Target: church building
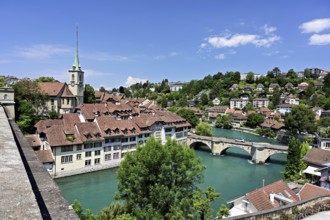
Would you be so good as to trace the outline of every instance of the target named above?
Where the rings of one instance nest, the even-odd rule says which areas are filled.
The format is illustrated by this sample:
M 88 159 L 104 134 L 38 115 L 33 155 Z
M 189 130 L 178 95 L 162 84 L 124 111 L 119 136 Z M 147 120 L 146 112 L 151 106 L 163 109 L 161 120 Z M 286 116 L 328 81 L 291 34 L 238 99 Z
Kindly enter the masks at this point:
M 74 108 L 84 102 L 84 73 L 81 69 L 79 61 L 78 50 L 78 29 L 76 35 L 76 45 L 75 58 L 72 67 L 68 72 L 68 76 L 69 78 L 67 83 L 55 82 L 42 82 L 38 83 L 39 87 L 41 91 L 49 96 L 49 100 L 46 103 L 44 108 L 40 110 L 46 113 L 50 111 L 54 111 L 61 114 L 73 112 Z

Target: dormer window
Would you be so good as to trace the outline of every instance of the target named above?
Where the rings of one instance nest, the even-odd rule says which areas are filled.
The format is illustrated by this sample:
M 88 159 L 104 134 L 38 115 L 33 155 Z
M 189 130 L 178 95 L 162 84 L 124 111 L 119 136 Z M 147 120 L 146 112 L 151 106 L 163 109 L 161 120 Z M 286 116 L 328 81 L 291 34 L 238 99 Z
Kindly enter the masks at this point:
M 95 134 L 95 137 L 101 137 L 101 134 L 99 132 Z
M 108 129 L 104 132 L 108 135 L 111 135 L 111 131 L 112 130 Z
M 127 128 L 126 127 L 123 131 L 124 134 L 127 134 L 128 132 Z
M 114 134 L 119 134 L 119 129 L 117 127 L 114 131 Z
M 85 137 L 88 139 L 92 137 L 91 134 L 87 133 L 86 135 L 85 133 Z

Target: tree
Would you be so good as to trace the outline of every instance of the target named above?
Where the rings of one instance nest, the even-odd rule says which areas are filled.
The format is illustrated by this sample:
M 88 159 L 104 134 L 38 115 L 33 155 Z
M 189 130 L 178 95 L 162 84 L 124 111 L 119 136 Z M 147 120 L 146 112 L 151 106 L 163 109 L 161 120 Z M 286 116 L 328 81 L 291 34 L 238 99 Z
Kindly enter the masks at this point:
M 311 78 L 311 73 L 310 69 L 306 68 L 304 70 L 304 77 L 307 79 Z
M 281 92 L 277 87 L 274 91 L 271 99 L 274 106 L 276 106 L 280 104 L 280 100 Z
M 4 87 L 6 84 L 6 83 L 3 76 L 0 76 L 0 87 Z
M 197 116 L 195 115 L 194 111 L 190 109 L 186 109 L 182 108 L 183 109 L 180 109 L 177 113 L 179 116 L 187 120 L 192 126 L 192 127 L 196 127 L 196 126 L 199 122 L 199 120 Z
M 96 101 L 94 88 L 91 85 L 87 84 L 85 85 L 84 94 L 84 103 L 95 103 Z
M 52 77 L 42 76 L 36 79 L 34 80 L 37 82 L 55 82 L 56 80 Z
M 276 66 L 273 70 L 274 76 L 276 78 L 278 78 L 280 76 L 281 70 L 277 67 Z
M 106 92 L 106 90 L 102 85 L 99 90 L 101 92 Z
M 217 213 L 217 218 L 222 219 L 223 217 L 227 217 L 231 214 L 230 213 L 229 209 L 226 205 L 222 204 L 218 212 Z
M 284 175 L 286 180 L 290 180 L 290 181 L 299 179 L 300 175 L 300 164 L 301 151 L 300 144 L 299 140 L 293 137 L 290 141 L 288 147 L 288 151 L 287 160 L 285 166 L 285 170 Z
M 115 219 L 120 216 L 124 214 L 126 214 L 125 211 L 123 203 L 117 202 L 111 204 L 107 207 L 102 209 L 97 215 L 97 219 L 100 220 L 106 220 Z
M 231 129 L 232 127 L 232 119 L 231 115 L 227 114 L 229 115 L 218 115 L 215 122 L 215 126 L 219 128 Z
M 247 81 L 245 82 L 252 84 L 250 83 L 254 83 L 254 73 L 252 72 L 248 72 L 250 73 L 247 73 L 245 81 Z
M 287 77 L 291 79 L 293 79 L 297 78 L 297 73 L 292 69 L 290 69 L 287 74 Z
M 14 84 L 13 86 L 15 94 L 15 112 L 17 120 L 17 124 L 23 133 L 33 133 L 34 131 L 33 125 L 39 120 L 43 117 L 41 109 L 44 108 L 46 101 L 50 98 L 45 94 L 43 94 L 39 87 L 38 82 L 27 79 L 22 79 Z
M 209 100 L 207 94 L 203 92 L 201 95 L 201 99 L 200 97 L 201 101 L 201 104 L 204 106 L 208 104 Z
M 193 150 L 172 140 L 168 139 L 165 145 L 162 145 L 160 141 L 153 138 L 147 140 L 143 147 L 139 146 L 135 152 L 127 153 L 117 172 L 118 186 L 119 193 L 117 194 L 116 198 L 123 201 L 126 212 L 139 219 L 183 219 L 192 214 L 191 205 L 198 189 L 197 184 L 201 183 L 203 177 L 202 173 L 205 168 L 201 163 L 200 159 L 196 157 Z
M 295 134 L 295 133 L 299 132 L 299 133 L 307 131 L 308 133 L 312 133 L 316 132 L 317 126 L 315 119 L 315 113 L 310 109 L 308 109 L 305 105 L 299 104 L 301 105 L 294 106 L 291 111 L 290 113 L 286 113 L 285 118 L 285 127 L 290 131 Z
M 300 155 L 300 165 L 299 163 L 300 175 L 301 175 L 304 169 L 305 170 L 307 167 L 307 165 L 303 160 L 304 157 L 310 150 L 309 144 L 306 142 L 302 143 L 300 146 L 301 150 Z
M 330 116 L 326 117 L 322 117 L 320 120 L 320 126 L 325 127 L 330 127 Z
M 330 73 L 328 73 L 324 78 L 324 84 L 323 89 L 326 94 L 326 96 L 330 97 L 328 96 L 330 96 Z
M 204 122 L 202 122 L 198 124 L 195 129 L 195 133 L 198 135 L 207 136 L 213 136 L 212 132 L 211 127 L 208 123 Z
M 262 123 L 263 123 L 265 119 L 264 116 L 261 115 L 256 113 L 251 113 L 253 114 L 249 114 L 247 118 L 246 125 L 247 126 L 253 128 L 257 127 L 258 126 Z
M 213 215 L 212 217 L 213 208 L 212 210 L 211 205 L 212 202 L 220 197 L 220 193 L 216 192 L 214 188 L 212 187 L 208 187 L 206 191 L 204 193 L 202 190 L 198 190 L 196 194 L 195 195 L 195 200 L 193 203 L 193 207 L 199 215 L 201 220 L 208 219 L 212 219 Z

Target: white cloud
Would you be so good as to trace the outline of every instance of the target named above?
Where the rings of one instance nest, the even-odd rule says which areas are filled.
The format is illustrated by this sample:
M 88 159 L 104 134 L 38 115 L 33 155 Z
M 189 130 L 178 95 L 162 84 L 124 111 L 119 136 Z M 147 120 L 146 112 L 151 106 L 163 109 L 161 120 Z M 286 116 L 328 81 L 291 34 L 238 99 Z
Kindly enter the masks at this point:
M 233 47 L 237 47 L 242 45 L 253 44 L 258 47 L 268 47 L 273 43 L 281 39 L 279 38 L 281 37 L 274 35 L 263 38 L 262 36 L 250 34 L 235 34 L 233 35 L 221 37 L 208 37 L 207 41 L 212 47 L 216 48 Z
M 268 26 L 266 23 L 263 27 L 264 30 L 266 35 L 268 35 L 276 31 L 278 29 L 276 27 Z
M 330 34 L 313 34 L 310 38 L 309 44 L 312 45 L 325 45 L 330 44 Z
M 225 59 L 226 55 L 225 57 L 225 54 L 219 54 L 215 56 L 216 59 L 221 60 Z
M 148 80 L 146 79 L 137 78 L 130 76 L 129 76 L 126 81 L 126 83 L 125 83 L 127 87 L 128 87 L 133 84 L 139 83 L 142 82 L 140 83 L 144 83 Z
M 315 19 L 308 22 L 306 22 L 300 25 L 299 28 L 302 29 L 302 33 L 318 33 L 328 29 L 330 29 L 330 18 L 325 18 L 321 19 Z
M 32 47 L 22 48 L 24 47 L 19 47 L 16 49 L 16 53 L 19 57 L 20 56 L 30 59 L 45 59 L 49 58 L 54 55 L 66 53 L 72 53 L 72 48 L 65 47 L 60 45 L 53 45 L 43 44 L 39 44 L 37 45 L 33 45 Z

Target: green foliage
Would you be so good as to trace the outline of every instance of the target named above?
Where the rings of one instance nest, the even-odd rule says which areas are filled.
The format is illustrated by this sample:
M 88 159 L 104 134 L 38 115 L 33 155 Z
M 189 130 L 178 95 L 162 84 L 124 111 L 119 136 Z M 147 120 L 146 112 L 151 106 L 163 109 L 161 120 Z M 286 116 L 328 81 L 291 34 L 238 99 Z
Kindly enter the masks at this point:
M 328 97 L 330 96 L 330 73 L 328 73 L 324 78 L 324 83 L 323 90 L 326 94 L 327 98 Z
M 281 92 L 278 88 L 276 88 L 273 93 L 271 100 L 274 106 L 276 106 L 280 104 L 280 100 Z
M 261 115 L 256 113 L 251 113 L 253 114 L 248 115 L 246 123 L 246 126 L 253 128 L 255 128 L 260 125 L 260 124 L 264 122 L 265 119 L 264 116 Z
M 183 108 L 178 111 L 177 112 L 178 115 L 183 118 L 187 120 L 192 126 L 192 127 L 196 127 L 196 126 L 199 122 L 199 120 L 197 116 L 195 115 L 193 110 L 189 109 L 188 109 Z
M 260 136 L 264 136 L 272 138 L 276 137 L 276 132 L 269 128 L 257 128 L 256 131 Z
M 126 213 L 124 208 L 124 204 L 119 202 L 116 202 L 111 204 L 107 207 L 102 209 L 97 215 L 97 219 L 100 220 L 118 219 L 123 219 L 121 218 L 125 215 L 129 220 L 129 216 L 126 216 Z
M 217 213 L 217 218 L 222 219 L 224 217 L 228 217 L 230 214 L 229 208 L 224 204 L 222 204 L 218 212 Z
M 34 80 L 36 82 L 55 82 L 56 80 L 52 77 L 42 76 Z
M 13 86 L 15 94 L 15 105 L 17 124 L 23 133 L 34 133 L 33 125 L 42 117 L 41 111 L 49 97 L 41 92 L 37 82 L 36 81 L 32 81 L 28 79 L 24 79 L 15 83 Z
M 232 127 L 232 119 L 231 115 L 227 114 L 229 115 L 218 115 L 215 122 L 215 126 L 219 128 L 231 129 Z
M 58 119 L 60 114 L 53 110 L 48 112 L 49 118 L 50 119 Z
M 195 211 L 199 214 L 201 220 L 202 219 L 212 219 L 213 215 L 212 217 L 213 208 L 212 210 L 211 205 L 212 202 L 220 197 L 220 193 L 216 192 L 214 188 L 212 187 L 208 187 L 206 191 L 204 193 L 202 190 L 198 190 L 194 197 L 193 207 Z
M 314 133 L 317 129 L 317 125 L 315 119 L 315 113 L 310 109 L 308 109 L 305 105 L 299 104 L 301 105 L 294 106 L 291 111 L 290 113 L 286 113 L 285 118 L 285 127 L 294 134 L 298 132 L 300 133 L 306 131 L 309 133 Z
M 330 138 L 330 128 L 326 128 L 328 129 L 321 129 L 319 133 L 321 137 L 326 138 Z
M 311 73 L 310 69 L 306 68 L 305 67 L 304 73 L 304 77 L 308 79 L 311 77 Z
M 201 163 L 200 159 L 195 156 L 194 151 L 186 146 L 171 140 L 167 140 L 166 144 L 162 145 L 160 141 L 151 138 L 147 140 L 146 144 L 142 147 L 138 147 L 136 151 L 126 154 L 117 172 L 118 186 L 119 193 L 117 195 L 117 199 L 123 201 L 126 212 L 139 219 L 183 219 L 192 214 L 191 205 L 198 188 L 197 184 L 201 183 L 203 177 L 202 173 L 205 168 Z
M 326 117 L 322 117 L 320 120 L 320 122 L 319 122 L 321 127 L 330 127 L 330 116 Z
M 85 85 L 84 94 L 84 103 L 95 103 L 96 101 L 95 95 L 95 91 L 93 87 L 91 85 L 87 84 Z
M 94 216 L 90 209 L 88 209 L 85 211 L 83 211 L 81 204 L 78 200 L 74 200 L 73 204 L 71 204 L 72 207 L 75 212 L 79 217 L 82 220 L 95 220 L 97 219 L 96 216 Z
M 198 124 L 195 129 L 195 133 L 198 135 L 207 136 L 213 136 L 212 132 L 211 127 L 208 123 L 204 122 L 202 122 Z
M 253 72 L 248 72 L 250 73 L 247 73 L 246 78 L 245 82 L 246 80 L 246 82 L 251 84 L 254 83 L 254 73 Z
M 6 84 L 3 76 L 0 76 L 0 87 L 4 87 Z
M 203 92 L 201 95 L 201 103 L 203 106 L 208 105 L 209 100 L 207 94 Z
M 286 180 L 290 180 L 290 181 L 299 179 L 300 177 L 300 173 L 301 157 L 302 153 L 299 140 L 293 137 L 290 141 L 288 147 L 288 151 L 287 160 L 285 165 L 285 169 L 284 176 Z

